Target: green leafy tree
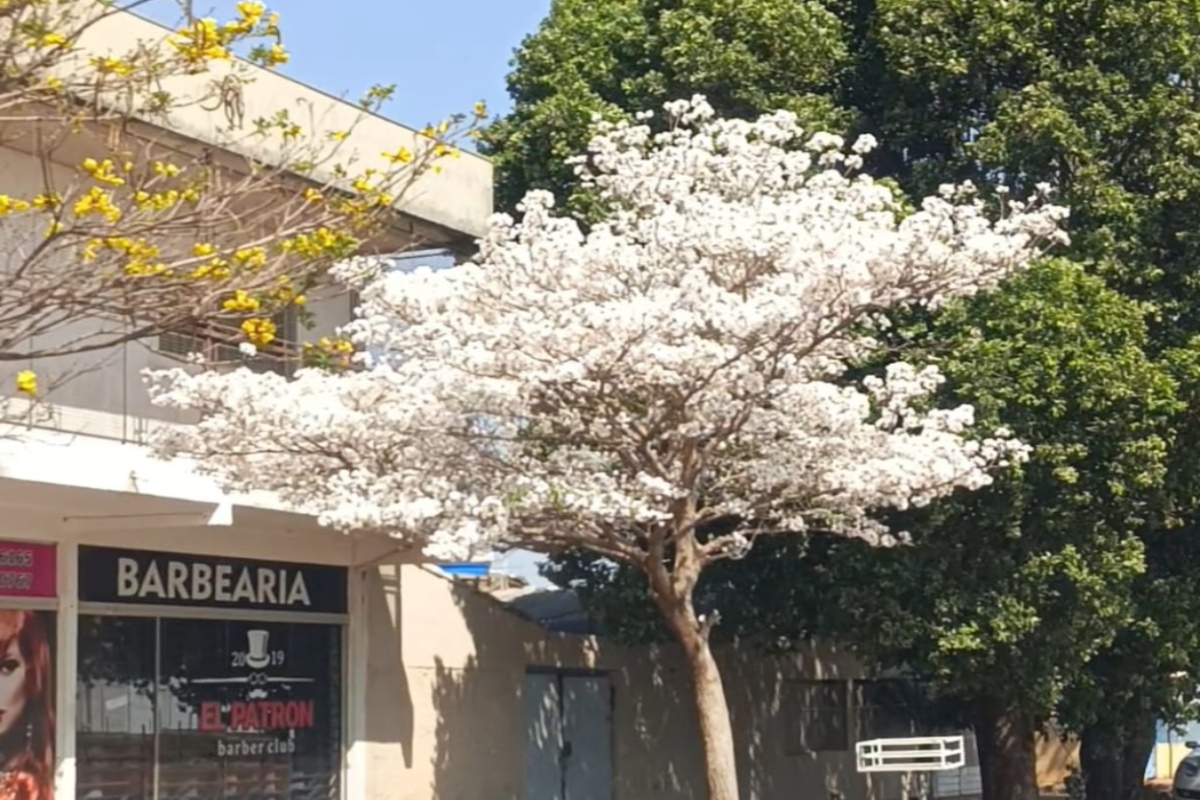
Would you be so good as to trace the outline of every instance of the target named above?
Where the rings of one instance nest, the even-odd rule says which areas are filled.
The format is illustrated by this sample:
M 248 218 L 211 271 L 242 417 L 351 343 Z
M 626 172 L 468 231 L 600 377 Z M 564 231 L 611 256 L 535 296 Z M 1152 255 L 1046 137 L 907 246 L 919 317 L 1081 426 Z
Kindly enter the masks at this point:
M 1155 715 L 1171 719 L 1188 712 L 1182 701 L 1195 696 L 1198 602 L 1187 588 L 1197 562 L 1195 446 L 1196 442 L 1194 340 L 1200 328 L 1197 235 L 1200 205 L 1200 114 L 1196 82 L 1200 74 L 1200 5 L 1182 0 L 1151 2 L 1011 2 L 988 0 L 966 7 L 953 0 L 883 0 L 855 5 L 870 11 L 855 28 L 868 46 L 856 49 L 856 107 L 885 144 L 881 157 L 912 193 L 942 180 L 1001 176 L 1016 187 L 1040 181 L 1052 182 L 1072 211 L 1072 256 L 1128 296 L 1142 302 L 1149 327 L 1146 351 L 1164 361 L 1178 378 L 1188 411 L 1176 419 L 1178 442 L 1170 462 L 1160 524 L 1141 533 L 1147 569 L 1135 584 L 1133 620 L 1064 693 L 1060 716 L 1083 733 L 1083 760 L 1092 799 L 1128 797 L 1139 786 Z M 1192 676 L 1182 683 L 1171 676 L 1188 671 Z
M 987 798 L 1036 798 L 1034 734 L 1078 687 L 1096 680 L 1095 666 L 1150 624 L 1142 598 L 1146 567 L 1143 533 L 1157 529 L 1165 500 L 1175 420 L 1181 409 L 1175 380 L 1167 369 L 1146 356 L 1147 336 L 1141 308 L 1069 262 L 1054 262 L 1014 282 L 1004 291 L 951 310 L 932 324 L 927 341 L 938 349 L 951 396 L 974 404 L 986 424 L 1007 423 L 1032 447 L 1030 460 L 977 498 L 964 496 L 908 520 L 915 537 L 915 547 L 868 554 L 843 549 L 832 561 L 834 610 L 854 609 L 834 626 L 873 659 L 907 668 L 938 691 L 957 698 L 972 712 Z M 1100 719 L 1078 707 L 1074 711 L 1084 724 Z
M 571 158 L 586 150 L 595 116 L 616 120 L 641 111 L 657 111 L 667 101 L 703 93 L 721 116 L 749 118 L 769 109 L 786 108 L 824 127 L 844 125 L 849 116 L 838 112 L 831 99 L 839 75 L 850 65 L 843 28 L 837 17 L 819 2 L 800 0 L 556 0 L 537 32 L 527 37 L 516 54 L 508 83 L 514 110 L 483 133 L 481 147 L 497 164 L 497 206 L 511 209 L 529 189 L 545 189 L 584 212 L 588 199 L 578 193 Z

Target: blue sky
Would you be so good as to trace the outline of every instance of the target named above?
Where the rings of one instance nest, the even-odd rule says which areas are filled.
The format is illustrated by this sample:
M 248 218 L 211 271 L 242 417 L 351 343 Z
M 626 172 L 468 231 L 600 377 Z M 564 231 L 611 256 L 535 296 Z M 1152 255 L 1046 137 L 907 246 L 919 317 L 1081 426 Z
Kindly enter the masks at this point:
M 396 84 L 396 95 L 384 112 L 401 123 L 419 127 L 457 113 L 469 113 L 475 101 L 484 100 L 494 113 L 508 109 L 505 81 L 510 57 L 525 35 L 533 31 L 549 9 L 550 0 L 438 0 L 434 2 L 411 0 L 266 0 L 267 6 L 280 13 L 284 43 L 293 57 L 280 71 L 293 78 L 330 93 L 356 100 L 373 84 Z M 168 25 L 176 24 L 181 16 L 177 0 L 151 0 L 137 12 Z M 235 0 L 194 0 L 194 14 L 231 19 Z

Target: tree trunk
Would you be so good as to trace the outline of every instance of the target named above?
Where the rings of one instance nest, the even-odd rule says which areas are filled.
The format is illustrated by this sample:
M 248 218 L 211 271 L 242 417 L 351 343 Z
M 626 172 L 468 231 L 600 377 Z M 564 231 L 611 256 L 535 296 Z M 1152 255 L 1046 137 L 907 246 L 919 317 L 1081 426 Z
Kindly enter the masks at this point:
M 1154 749 L 1157 730 L 1156 722 L 1153 715 L 1147 714 L 1143 719 L 1137 720 L 1128 728 L 1122 750 L 1122 761 L 1124 766 L 1123 787 L 1126 793 L 1122 800 L 1136 800 L 1144 796 L 1145 777 L 1147 763 Z
M 1000 700 L 987 699 L 980 702 L 976 711 L 975 731 L 979 756 L 983 792 L 981 800 L 1038 800 L 1039 794 L 1036 778 L 1036 756 L 1035 727 L 1029 714 Z
M 694 508 L 677 509 L 677 517 L 688 519 L 671 536 L 675 551 L 671 573 L 664 568 L 664 538 L 662 530 L 649 544 L 650 556 L 645 567 L 653 599 L 684 652 L 691 676 L 709 800 L 740 800 L 732 726 L 722 679 L 710 646 L 710 635 L 720 616 L 713 610 L 706 616 L 697 615 L 693 602 L 693 594 L 704 565 L 704 556 L 689 522 L 694 517 Z
M 708 790 L 708 800 L 738 800 L 739 793 L 732 726 L 721 676 L 707 639 L 683 643 L 693 681 L 694 699 L 701 742 Z
M 1151 717 L 1116 731 L 1097 727 L 1087 728 L 1081 737 L 1080 760 L 1086 783 L 1088 800 L 1136 800 L 1141 796 L 1146 762 L 1154 742 L 1154 722 Z
M 1080 740 L 1080 766 L 1085 780 L 1087 800 L 1120 800 L 1121 762 L 1118 747 L 1109 732 L 1095 727 L 1091 727 L 1084 730 Z

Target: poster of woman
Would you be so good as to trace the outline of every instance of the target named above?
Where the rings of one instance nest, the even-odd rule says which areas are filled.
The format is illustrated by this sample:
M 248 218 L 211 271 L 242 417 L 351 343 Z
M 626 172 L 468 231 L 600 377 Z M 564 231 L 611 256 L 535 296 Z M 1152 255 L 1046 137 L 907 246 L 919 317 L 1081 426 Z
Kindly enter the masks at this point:
M 52 612 L 7 610 L 0 608 L 0 800 L 53 800 L 54 746 L 54 682 L 51 635 L 54 629 Z

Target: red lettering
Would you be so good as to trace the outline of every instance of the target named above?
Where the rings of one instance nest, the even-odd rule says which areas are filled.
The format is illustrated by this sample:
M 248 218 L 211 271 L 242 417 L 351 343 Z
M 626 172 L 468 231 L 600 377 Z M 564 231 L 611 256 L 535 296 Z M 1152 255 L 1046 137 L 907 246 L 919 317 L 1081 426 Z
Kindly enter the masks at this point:
M 230 704 L 229 722 L 228 726 L 229 730 L 243 730 L 247 728 L 246 717 L 247 704 L 242 702 L 235 702 Z
M 214 702 L 200 703 L 200 731 L 219 731 L 225 729 L 232 731 L 261 731 L 302 728 L 312 728 L 315 724 L 315 706 L 313 700 L 293 701 L 254 701 L 229 703 L 227 728 L 223 727 L 219 704 Z
M 261 703 L 247 703 L 248 711 L 247 715 L 248 723 L 248 727 L 253 730 L 261 730 L 264 726 L 260 723 L 259 714 L 261 707 Z
M 264 704 L 266 707 L 265 719 L 268 720 L 265 724 L 272 729 L 277 729 L 286 727 L 285 704 L 279 700 Z
M 314 703 L 312 700 L 308 700 L 294 703 L 298 706 L 295 722 L 288 727 L 296 728 L 311 728 L 315 726 Z
M 199 730 L 207 732 L 222 730 L 220 707 L 219 702 L 201 702 L 199 713 Z

